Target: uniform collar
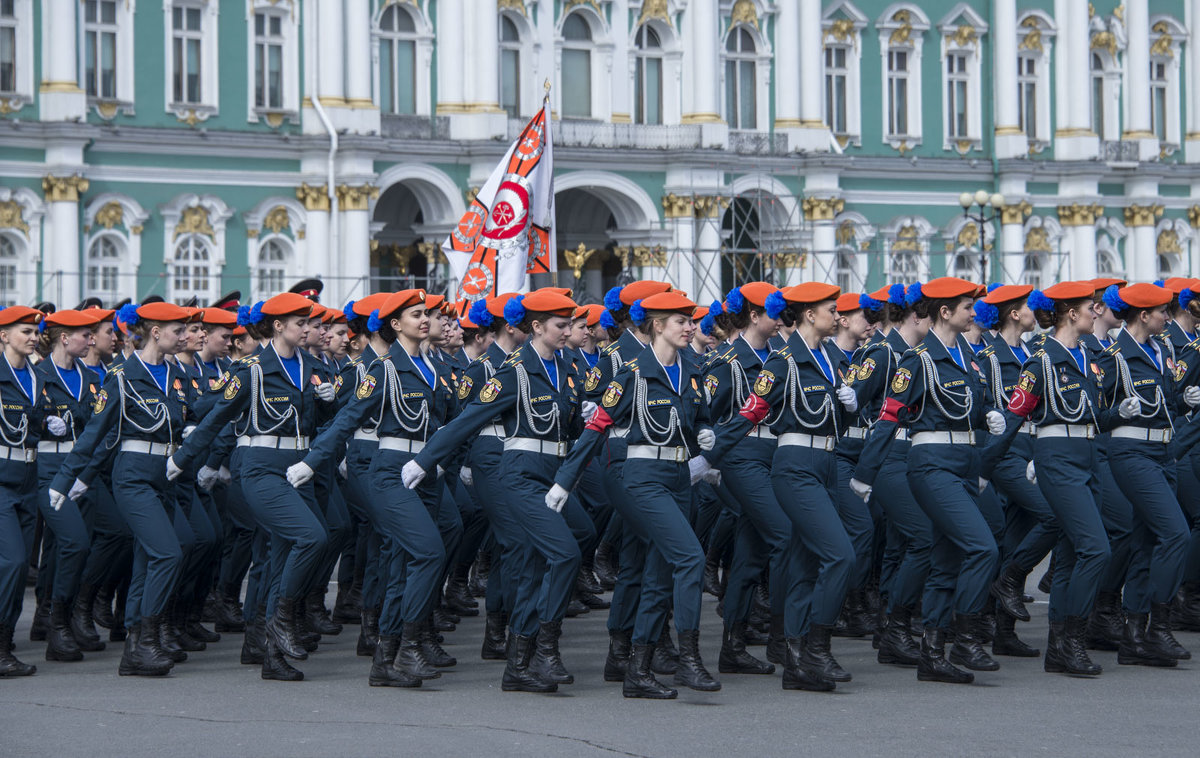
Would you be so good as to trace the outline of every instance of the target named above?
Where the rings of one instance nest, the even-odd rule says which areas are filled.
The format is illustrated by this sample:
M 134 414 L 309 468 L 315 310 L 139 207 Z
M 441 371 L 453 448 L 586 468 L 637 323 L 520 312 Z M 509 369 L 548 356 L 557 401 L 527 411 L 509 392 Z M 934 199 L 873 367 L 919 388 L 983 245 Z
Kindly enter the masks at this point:
M 11 379 L 12 383 L 21 388 L 23 395 L 25 390 L 15 375 L 15 371 L 8 361 L 6 356 L 0 353 L 0 359 L 3 363 L 3 373 L 2 375 L 4 379 Z M 37 376 L 34 365 L 30 363 L 27 357 L 26 368 L 31 378 L 32 393 L 30 398 L 27 398 L 32 404 L 39 395 Z
M 1118 333 L 1116 341 L 1126 360 L 1142 360 L 1157 371 L 1166 370 L 1165 362 L 1169 357 L 1163 345 L 1155 343 L 1155 337 L 1151 336 L 1148 341 L 1148 346 L 1151 351 L 1157 349 L 1157 354 L 1163 366 L 1157 366 L 1147 353 L 1145 347 L 1136 341 L 1124 326 Z
M 1075 358 L 1070 352 L 1067 347 L 1053 337 L 1048 337 L 1043 343 L 1041 349 L 1044 350 L 1051 360 L 1052 364 L 1056 366 L 1067 364 L 1077 373 L 1082 373 Z M 1086 350 L 1081 339 L 1081 342 L 1079 346 L 1081 350 Z M 1085 365 L 1088 357 L 1085 351 L 1084 355 Z
M 673 392 L 676 390 L 675 385 L 667 374 L 665 368 L 660 362 L 652 347 L 648 345 L 639 354 L 637 358 L 641 375 L 645 378 L 656 378 Z M 679 369 L 680 374 L 678 394 L 682 395 L 683 389 L 687 386 L 692 373 L 688 362 L 678 355 L 675 364 Z

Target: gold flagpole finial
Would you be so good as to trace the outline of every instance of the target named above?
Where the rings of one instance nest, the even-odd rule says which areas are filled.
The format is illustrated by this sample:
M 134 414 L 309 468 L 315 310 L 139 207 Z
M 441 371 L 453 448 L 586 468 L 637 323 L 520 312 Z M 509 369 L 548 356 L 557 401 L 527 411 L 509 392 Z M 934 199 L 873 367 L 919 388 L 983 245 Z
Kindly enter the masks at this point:
M 551 82 L 548 77 L 544 82 L 544 89 L 546 94 L 548 95 L 550 91 L 551 87 Z

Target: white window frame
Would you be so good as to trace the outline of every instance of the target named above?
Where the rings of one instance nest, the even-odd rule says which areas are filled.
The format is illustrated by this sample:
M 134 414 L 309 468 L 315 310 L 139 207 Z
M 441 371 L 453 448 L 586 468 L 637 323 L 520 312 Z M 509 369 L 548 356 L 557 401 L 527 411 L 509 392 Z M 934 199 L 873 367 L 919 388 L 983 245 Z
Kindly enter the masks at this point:
M 19 304 L 22 299 L 21 285 L 22 273 L 21 267 L 24 257 L 25 242 L 16 235 L 5 230 L 0 232 L 0 307 L 6 307 Z M 2 270 L 11 266 L 11 289 L 4 287 L 5 281 L 9 276 Z M 11 250 L 11 255 L 2 254 L 6 246 Z
M 14 29 L 14 44 L 15 86 L 13 90 L 0 92 L 0 102 L 13 111 L 33 102 L 35 85 L 34 76 L 34 60 L 35 50 L 32 0 L 14 0 L 14 17 L 3 24 Z
M 862 33 L 869 23 L 868 18 L 847 0 L 839 0 L 825 9 L 822 23 L 823 29 L 822 39 L 824 47 L 839 46 L 846 48 L 846 129 L 844 133 L 831 132 L 842 147 L 851 144 L 861 147 L 862 123 Z M 823 89 L 822 101 L 823 121 L 828 125 L 830 121 Z M 822 86 L 828 86 L 823 77 Z
M 168 203 L 159 207 L 159 213 L 163 220 L 163 259 L 167 274 L 168 292 L 174 292 L 173 271 L 177 243 L 187 232 L 177 229 L 185 210 L 195 207 L 203 207 L 207 212 L 211 235 L 200 235 L 207 239 L 210 256 L 209 294 L 210 300 L 220 296 L 218 292 L 225 263 L 226 225 L 233 212 L 220 198 L 212 195 L 185 194 L 176 197 Z
M 119 301 L 123 296 L 122 280 L 129 275 L 126 264 L 128 256 L 124 237 L 117 233 L 105 231 L 90 237 L 84 252 L 84 260 L 83 279 L 81 289 L 85 297 L 96 297 L 105 303 L 113 303 Z M 111 257 L 93 257 L 93 250 L 98 246 L 111 245 L 116 254 Z M 114 280 L 112 288 L 101 286 L 106 269 L 111 269 Z M 92 277 L 94 269 L 99 271 L 100 283 L 93 287 Z M 135 292 L 127 296 L 133 297 Z
M 1121 135 L 1120 110 L 1120 94 L 1122 83 L 1122 68 L 1113 59 L 1107 50 L 1093 49 L 1089 55 L 1089 103 L 1091 107 L 1090 126 L 1102 142 L 1119 140 Z M 1095 86 L 1097 77 L 1102 80 L 1102 103 L 1103 125 L 1097 125 L 1094 120 L 1095 108 Z M 1102 65 L 1099 73 L 1092 67 L 1093 58 L 1098 58 Z
M 723 119 L 732 131 L 757 132 L 768 131 L 769 121 L 772 52 L 765 37 L 760 30 L 749 24 L 737 24 L 728 29 L 720 44 L 721 107 Z M 738 53 L 734 60 L 751 63 L 754 67 L 755 75 L 754 95 L 755 99 L 755 127 L 740 125 L 735 127 L 726 111 L 728 103 L 727 88 L 732 84 L 727 81 L 726 64 L 730 59 L 730 54 L 726 47 L 730 35 L 736 34 L 742 29 L 748 33 L 755 47 L 754 55 Z
M 562 97 L 564 86 L 562 79 L 562 54 L 564 49 L 573 46 L 563 37 L 563 27 L 569 17 L 578 14 L 589 26 L 591 32 L 590 61 L 591 83 L 591 115 L 587 117 L 573 116 L 569 118 L 584 121 L 610 121 L 612 116 L 611 86 L 606 73 L 612 71 L 614 47 L 606 21 L 590 5 L 577 5 L 559 19 L 555 31 L 555 77 L 559 85 L 552 93 L 557 114 L 564 115 Z
M 415 116 L 431 116 L 431 72 L 434 49 L 434 31 L 427 18 L 417 3 L 380 3 L 372 22 L 372 48 L 373 100 L 383 115 L 399 115 L 382 109 L 381 45 L 384 36 L 381 26 L 384 14 L 393 6 L 401 6 L 402 10 L 407 11 L 414 22 L 415 31 L 412 38 L 415 44 L 414 77 Z
M 112 24 L 86 23 L 86 6 L 81 8 L 79 16 L 82 27 L 78 59 L 79 63 L 79 81 L 84 84 L 85 92 L 87 81 L 87 36 L 97 31 L 109 31 L 115 34 L 115 95 L 110 97 L 88 95 L 88 103 L 96 108 L 97 114 L 106 119 L 114 117 L 119 111 L 132 116 L 134 112 L 134 37 L 133 14 L 136 9 L 134 0 L 115 0 L 115 19 Z
M 499 15 L 498 25 L 498 57 L 497 64 L 498 86 L 498 95 L 502 93 L 504 88 L 504 69 L 503 60 L 505 52 L 516 52 L 517 62 L 516 114 L 509 114 L 509 118 L 521 118 L 528 112 L 527 101 L 527 93 L 531 79 L 527 64 L 535 53 L 526 49 L 526 40 L 530 38 L 528 25 L 522 15 L 503 10 Z M 516 41 L 504 41 L 502 33 L 505 21 L 511 22 L 518 36 Z
M 198 297 L 200 308 L 209 305 L 219 296 L 221 273 L 221 267 L 217 263 L 217 253 L 209 237 L 197 233 L 182 234 L 171 243 L 172 254 L 166 265 L 166 298 L 173 302 L 181 302 L 193 296 Z M 179 249 L 188 244 L 190 251 L 202 250 L 207 257 L 202 261 L 208 272 L 204 275 L 206 287 L 191 286 L 184 288 L 177 287 L 176 282 L 180 267 Z M 189 272 L 188 280 L 194 283 L 196 276 L 192 271 L 197 262 L 194 258 L 187 261 Z
M 920 145 L 923 139 L 922 108 L 922 63 L 924 36 L 930 27 L 929 19 L 914 3 L 899 3 L 888 7 L 875 23 L 878 30 L 881 55 L 882 108 L 881 113 L 881 132 L 885 143 L 897 150 L 908 150 Z M 889 58 L 892 51 L 903 51 L 907 53 L 906 119 L 907 123 L 906 134 L 893 133 L 890 128 L 890 116 L 892 111 Z M 907 13 L 907 21 L 902 15 Z
M 220 3 L 202 0 L 163 0 L 165 81 L 164 88 L 165 111 L 174 114 L 179 120 L 192 122 L 204 121 L 219 112 L 218 19 Z M 201 19 L 200 103 L 175 102 L 174 97 L 174 42 L 173 11 L 175 7 L 200 9 Z
M 631 112 L 633 123 L 643 125 L 662 125 L 666 123 L 666 107 L 668 98 L 666 93 L 667 67 L 665 44 L 660 28 L 654 23 L 646 22 L 635 29 L 633 42 L 630 47 L 632 62 L 633 79 L 630 90 L 633 97 Z M 648 76 L 646 69 L 646 60 L 655 60 L 658 64 L 658 121 L 652 122 L 638 119 L 638 110 L 644 110 L 642 101 L 647 95 L 642 83 Z M 638 44 L 643 35 L 653 34 L 657 39 L 659 45 L 655 48 L 643 48 Z
M 982 150 L 982 64 L 981 60 L 982 40 L 988 30 L 987 22 L 970 8 L 963 4 L 954 8 L 938 27 L 941 38 L 941 97 L 943 149 L 964 154 L 972 150 Z M 948 63 L 951 56 L 964 56 L 965 62 L 967 131 L 964 135 L 950 134 L 949 121 L 951 112 L 950 89 L 952 82 L 961 78 L 957 72 L 952 76 L 948 71 Z M 964 38 L 959 33 L 963 27 L 971 27 L 975 31 L 972 36 Z
M 1180 86 L 1180 67 L 1182 55 L 1182 44 L 1188 40 L 1186 29 L 1170 15 L 1155 15 L 1150 17 L 1150 43 L 1151 49 L 1150 62 L 1151 72 L 1158 63 L 1164 64 L 1166 96 L 1166 120 L 1164 132 L 1165 139 L 1160 140 L 1160 147 L 1163 155 L 1169 155 L 1179 148 L 1182 143 L 1182 116 Z M 1152 52 L 1155 45 L 1164 38 L 1170 38 L 1164 51 L 1158 53 Z M 1155 132 L 1153 121 L 1153 84 L 1151 98 L 1151 131 Z
M 286 242 L 290 258 L 288 264 L 292 271 L 307 271 L 307 236 L 306 231 L 307 209 L 293 197 L 272 196 L 263 200 L 252 209 L 242 214 L 243 223 L 247 232 L 246 245 L 246 259 L 251 290 L 257 286 L 257 266 L 263 242 L 269 239 L 278 239 Z M 287 226 L 281 228 L 277 225 L 264 226 L 270 215 L 282 207 L 287 214 Z
M 0 234 L 7 236 L 15 243 L 14 250 L 17 255 L 17 303 L 33 302 L 39 290 L 39 264 L 41 259 L 43 219 L 46 211 L 46 204 L 39 194 L 28 188 L 11 189 L 6 187 L 0 187 L 0 203 L 15 202 L 20 209 L 20 222 L 24 226 L 0 228 Z
M 1036 121 L 1033 125 L 1032 134 L 1021 124 L 1031 150 L 1037 154 L 1050 144 L 1052 131 L 1051 120 L 1051 72 L 1053 43 L 1057 29 L 1048 16 L 1041 12 L 1026 12 L 1018 20 L 1017 43 L 1018 61 L 1013 64 L 1018 65 L 1031 58 L 1036 64 L 1036 71 L 1032 83 L 1035 88 Z M 1022 79 L 1027 78 L 1023 67 L 1018 67 L 1018 108 L 1020 113 L 1023 104 Z
M 253 124 L 263 119 L 272 127 L 278 127 L 285 118 L 294 123 L 298 121 L 300 104 L 299 79 L 299 14 L 282 3 L 273 3 L 268 0 L 250 0 L 247 4 L 247 120 Z M 256 67 L 258 55 L 258 36 L 256 32 L 256 16 L 259 12 L 281 18 L 281 33 L 279 40 L 282 46 L 281 81 L 282 105 L 276 108 L 257 105 L 255 101 L 257 84 Z
M 117 300 L 123 297 L 136 297 L 138 293 L 137 277 L 141 262 L 142 232 L 149 215 L 135 199 L 115 193 L 103 193 L 89 199 L 84 212 L 83 268 L 84 274 L 81 289 L 87 296 L 94 295 L 109 303 L 108 294 L 89 292 L 86 278 L 93 241 L 106 236 L 117 240 L 123 256 L 120 261 L 121 273 Z M 97 217 L 101 210 L 114 203 L 121 207 L 121 222 L 111 227 L 98 223 Z
M 887 281 L 901 281 L 894 276 L 897 259 L 913 256 L 914 262 L 914 270 L 906 273 L 903 283 L 908 284 L 914 281 L 923 281 L 928 278 L 930 270 L 930 242 L 937 230 L 923 217 L 904 216 L 896 219 L 880 230 L 884 245 Z M 917 251 L 896 251 L 896 245 L 901 231 L 911 226 L 916 232 Z
M 285 290 L 289 276 L 289 268 L 294 271 L 297 257 L 293 241 L 287 237 L 279 234 L 271 234 L 259 240 L 252 260 L 251 273 L 252 290 L 256 300 L 263 300 Z M 281 263 L 273 262 L 266 265 L 261 257 L 269 245 L 278 246 L 282 251 L 284 258 Z M 268 272 L 279 274 L 264 285 L 263 274 Z

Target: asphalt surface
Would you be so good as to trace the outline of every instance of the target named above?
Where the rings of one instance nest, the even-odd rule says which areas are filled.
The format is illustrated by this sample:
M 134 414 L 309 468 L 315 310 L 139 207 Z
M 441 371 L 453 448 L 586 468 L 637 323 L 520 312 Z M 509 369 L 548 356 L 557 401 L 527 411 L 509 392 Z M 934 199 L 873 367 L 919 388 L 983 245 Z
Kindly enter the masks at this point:
M 262 682 L 257 668 L 238 665 L 241 635 L 228 635 L 160 680 L 118 677 L 119 643 L 78 663 L 45 663 L 42 644 L 27 641 L 31 593 L 17 635 L 17 655 L 39 667 L 33 678 L 0 681 L 0 756 L 287 756 L 291 758 L 338 756 L 767 756 L 819 754 L 823 756 L 1196 756 L 1196 715 L 1200 699 L 1200 663 L 1186 662 L 1174 671 L 1118 666 L 1113 652 L 1095 654 L 1106 673 L 1095 681 L 1042 673 L 1040 659 L 1003 659 L 1000 672 L 979 674 L 970 687 L 916 682 L 915 670 L 878 665 L 869 640 L 834 639 L 834 653 L 855 678 L 831 694 L 782 691 L 779 677 L 721 676 L 723 691 L 711 694 L 682 690 L 677 701 L 624 700 L 617 685 L 601 681 L 606 642 L 605 611 L 566 621 L 563 639 L 563 659 L 578 681 L 551 696 L 501 692 L 502 663 L 479 660 L 482 619 L 467 619 L 449 638 L 445 648 L 460 659 L 457 668 L 413 691 L 367 686 L 368 660 L 354 656 L 357 627 L 350 626 L 300 665 L 307 679 L 299 683 Z M 701 643 L 706 662 L 715 675 L 721 633 L 714 600 L 706 595 Z M 1039 596 L 1032 623 L 1019 625 L 1019 633 L 1032 644 L 1045 644 L 1045 598 Z M 1200 635 L 1180 634 L 1181 642 L 1200 654 Z

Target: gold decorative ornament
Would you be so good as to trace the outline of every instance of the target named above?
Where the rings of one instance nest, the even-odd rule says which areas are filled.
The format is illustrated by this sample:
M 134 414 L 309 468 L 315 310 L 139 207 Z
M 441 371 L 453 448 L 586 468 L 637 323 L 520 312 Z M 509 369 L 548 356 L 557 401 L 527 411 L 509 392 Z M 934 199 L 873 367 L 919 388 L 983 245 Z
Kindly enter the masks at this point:
M 280 205 L 274 207 L 268 212 L 263 221 L 262 226 L 268 229 L 275 234 L 279 234 L 281 231 L 290 227 L 290 219 L 286 207 Z
M 78 174 L 65 177 L 57 177 L 50 175 L 43 178 L 42 186 L 45 197 L 48 202 L 78 202 L 79 194 L 88 191 L 89 181 Z
M 829 28 L 825 30 L 824 37 L 826 40 L 830 38 L 842 43 L 857 42 L 855 26 L 853 19 L 843 18 L 839 18 L 834 20 Z
M 1190 225 L 1194 228 L 1200 228 L 1200 205 L 1193 205 L 1187 209 L 1187 214 Z
M 673 193 L 669 193 L 662 198 L 662 204 L 666 218 L 681 218 L 691 216 L 692 200 L 685 196 L 680 196 Z
M 741 24 L 753 26 L 755 29 L 759 29 L 759 21 L 756 7 L 753 0 L 736 0 L 731 10 L 731 16 L 730 23 L 731 27 Z
M 109 101 L 104 102 L 100 102 L 96 104 L 96 110 L 99 116 L 105 120 L 111 120 L 117 115 L 118 107 L 116 103 Z
M 134 225 L 129 229 L 132 234 L 136 236 L 140 236 L 144 230 L 144 225 Z
M 656 246 L 653 248 L 646 246 L 635 246 L 632 252 L 634 261 L 640 266 L 650 266 L 665 267 L 667 262 L 667 255 L 665 249 L 661 246 Z
M 853 243 L 855 235 L 855 225 L 853 221 L 847 219 L 840 224 L 836 231 L 836 241 L 839 246 L 847 246 Z
M 372 253 L 377 253 L 379 249 L 380 245 L 379 240 L 375 239 L 371 239 L 369 243 L 369 248 Z
M 1033 252 L 1050 253 L 1052 250 L 1047 229 L 1044 227 L 1031 227 L 1025 236 L 1024 251 L 1028 253 Z
M 596 13 L 602 15 L 602 10 L 597 0 L 566 0 L 563 7 L 562 14 L 564 17 L 572 11 L 573 9 L 582 5 L 587 5 L 594 9 Z
M 695 212 L 696 218 L 715 218 L 719 216 L 722 209 L 726 208 L 729 204 L 729 200 L 723 197 L 715 196 L 700 196 L 694 198 L 693 205 Z
M 441 263 L 446 262 L 444 255 L 439 244 L 435 242 L 416 242 L 417 251 L 426 259 L 427 266 L 431 268 Z
M 961 154 L 965 154 L 970 151 L 972 144 L 971 140 L 966 139 L 956 140 L 955 147 L 956 151 Z
M 1023 37 L 1018 49 L 1035 51 L 1040 53 L 1044 51 L 1042 40 L 1042 31 L 1039 25 L 1039 19 L 1035 16 L 1029 16 L 1022 22 L 1021 26 L 1029 29 L 1028 33 Z
M 893 30 L 889 36 L 889 46 L 903 46 L 912 44 L 911 37 L 913 30 L 910 11 L 904 9 L 900 9 L 893 15 L 892 20 L 897 22 L 901 25 Z
M 1150 54 L 1169 58 L 1173 58 L 1174 54 L 1172 48 L 1173 39 L 1170 33 L 1170 29 L 1166 21 L 1160 20 L 1151 27 L 1152 31 L 1160 35 L 1152 44 L 1150 48 Z
M 1111 31 L 1101 31 L 1093 35 L 1091 39 L 1090 46 L 1090 50 L 1106 50 L 1111 57 L 1115 57 L 1118 50 L 1118 45 L 1116 37 Z
M 802 202 L 804 217 L 810 221 L 832 221 L 836 215 L 844 210 L 844 200 L 840 198 L 829 198 L 807 197 Z
M 281 126 L 284 120 L 284 114 L 279 112 L 270 112 L 265 115 L 265 120 L 269 127 L 278 129 Z
M 1076 203 L 1068 206 L 1057 206 L 1057 212 L 1060 223 L 1064 226 L 1082 226 L 1093 225 L 1099 217 L 1103 216 L 1103 207 L 1098 204 L 1085 205 Z
M 257 239 L 260 235 L 260 230 L 252 228 L 247 228 L 246 234 L 249 239 Z
M 775 264 L 775 268 L 791 269 L 802 268 L 806 266 L 807 258 L 807 254 L 802 252 L 791 252 L 789 253 L 779 253 L 774 256 Z
M 500 11 L 509 10 L 520 14 L 523 16 L 527 16 L 525 5 L 523 0 L 497 0 L 497 9 Z
M 636 24 L 639 27 L 647 21 L 653 19 L 660 20 L 673 27 L 669 14 L 668 4 L 667 0 L 643 0 L 641 12 Z
M 0 201 L 0 228 L 19 229 L 23 234 L 28 234 L 30 228 L 23 218 L 23 208 L 16 200 L 9 200 L 7 201 Z
M 465 201 L 468 206 L 474 202 L 480 190 L 480 187 L 469 187 L 464 192 Z
M 1182 254 L 1183 250 L 1177 233 L 1172 229 L 1165 229 L 1158 236 L 1156 248 L 1156 252 L 1160 254 L 1171 253 L 1178 254 Z
M 300 187 L 296 189 L 296 197 L 304 206 L 307 211 L 330 211 L 330 206 L 329 197 L 327 193 L 326 185 L 309 185 L 303 182 Z
M 978 34 L 976 29 L 971 24 L 967 23 L 958 26 L 955 32 L 946 36 L 946 41 L 955 43 L 960 47 L 966 47 L 970 45 L 974 45 L 978 40 Z
M 956 237 L 955 243 L 958 248 L 976 248 L 979 243 L 979 230 L 977 225 L 973 223 L 967 223 L 961 228 Z
M 1018 204 L 1003 206 L 1001 210 L 1001 221 L 1002 225 L 1020 224 L 1032 213 L 1032 206 L 1028 200 L 1023 200 Z
M 176 226 L 172 240 L 176 239 L 183 234 L 199 234 L 213 238 L 215 233 L 210 223 L 208 209 L 200 205 L 183 209 L 180 219 Z
M 340 209 L 346 211 L 364 211 L 368 210 L 370 199 L 379 197 L 379 188 L 369 184 L 355 185 L 342 184 L 336 188 Z
M 120 203 L 114 201 L 110 201 L 103 206 L 96 214 L 94 218 L 96 224 L 98 224 L 109 230 L 123 223 L 123 208 Z
M 576 279 L 581 279 L 583 269 L 587 261 L 597 250 L 588 248 L 584 243 L 580 243 L 576 249 L 564 249 L 564 255 L 568 264 L 571 268 Z
M 6 116 L 22 109 L 27 103 L 22 99 L 17 97 L 0 99 L 0 116 Z
M 1113 16 L 1124 24 L 1124 15 L 1125 11 L 1123 2 L 1115 7 L 1113 11 Z
M 896 239 L 892 245 L 892 250 L 900 252 L 920 252 L 919 231 L 912 225 L 905 225 L 897 233 Z
M 627 246 L 618 245 L 613 248 L 613 254 L 620 260 L 622 269 L 625 269 L 629 267 L 631 253 L 631 249 Z
M 1124 215 L 1126 226 L 1132 227 L 1147 226 L 1153 226 L 1156 219 L 1162 217 L 1164 210 L 1164 206 L 1160 204 L 1142 205 L 1134 204 L 1124 209 Z

